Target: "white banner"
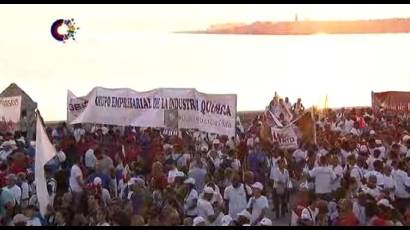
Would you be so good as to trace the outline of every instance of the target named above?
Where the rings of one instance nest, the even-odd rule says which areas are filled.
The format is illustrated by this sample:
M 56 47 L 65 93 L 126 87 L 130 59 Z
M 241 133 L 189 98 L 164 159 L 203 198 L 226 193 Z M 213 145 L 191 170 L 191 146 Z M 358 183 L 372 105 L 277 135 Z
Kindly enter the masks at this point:
M 87 97 L 77 97 L 69 90 L 68 89 L 67 98 L 67 122 L 70 123 L 82 113 L 85 109 L 88 103 Z
M 21 96 L 15 96 L 13 97 L 0 97 L 0 132 L 13 132 L 17 130 L 18 124 L 20 120 L 21 108 Z
M 181 89 L 165 88 L 157 89 L 145 92 L 139 92 L 129 89 L 109 89 L 100 87 L 96 87 L 86 96 L 80 100 L 74 96 L 68 103 L 73 109 L 68 108 L 68 118 L 75 118 L 67 121 L 72 124 L 83 123 L 110 124 L 108 125 L 130 126 L 164 128 L 175 129 L 198 129 L 205 132 L 231 136 L 235 136 L 236 109 L 236 102 L 237 98 L 235 94 L 205 94 L 193 89 Z M 77 111 L 75 108 L 75 103 L 79 104 Z M 82 112 L 81 105 L 85 105 Z M 80 112 L 76 116 L 75 112 Z
M 298 139 L 295 131 L 292 124 L 283 128 L 276 128 L 272 127 L 271 130 L 272 134 L 272 138 L 274 142 L 278 142 L 280 147 L 281 148 L 285 149 L 296 148 L 298 147 L 297 139 Z

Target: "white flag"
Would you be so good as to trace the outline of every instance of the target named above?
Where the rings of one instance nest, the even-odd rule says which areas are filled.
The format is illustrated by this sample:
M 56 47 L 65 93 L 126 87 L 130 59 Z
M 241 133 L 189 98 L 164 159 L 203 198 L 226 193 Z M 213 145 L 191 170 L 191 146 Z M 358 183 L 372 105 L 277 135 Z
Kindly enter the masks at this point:
M 44 167 L 48 161 L 52 159 L 56 154 L 55 148 L 50 141 L 40 118 L 40 114 L 37 114 L 36 135 L 36 142 L 35 165 L 35 176 L 37 197 L 39 205 L 41 215 L 44 217 L 46 213 L 48 204 L 50 203 L 50 198 L 47 189 L 46 179 L 45 176 Z

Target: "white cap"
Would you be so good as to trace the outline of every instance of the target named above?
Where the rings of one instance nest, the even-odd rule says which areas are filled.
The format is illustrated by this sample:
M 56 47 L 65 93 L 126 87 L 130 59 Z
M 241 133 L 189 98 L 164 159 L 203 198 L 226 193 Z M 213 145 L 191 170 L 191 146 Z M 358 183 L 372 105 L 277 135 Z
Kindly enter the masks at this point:
M 164 150 L 172 149 L 174 147 L 172 145 L 168 144 L 164 144 L 163 147 Z
M 387 207 L 391 209 L 395 209 L 394 208 L 387 199 L 382 199 L 378 201 L 377 204 L 379 206 L 381 205 Z
M 21 138 L 17 139 L 17 141 L 22 143 L 25 144 L 25 140 L 24 137 L 19 137 Z
M 14 216 L 13 221 L 14 224 L 19 223 L 26 222 L 30 219 L 29 218 L 22 214 L 18 214 Z
M 260 182 L 256 182 L 250 187 L 255 188 L 261 190 L 263 190 L 263 186 Z
M 185 176 L 184 172 L 180 171 L 178 171 L 177 173 L 176 171 L 175 177 L 184 177 Z
M 102 179 L 99 177 L 95 177 L 93 181 L 94 185 L 101 185 L 102 183 Z
M 13 146 L 15 146 L 17 144 L 16 141 L 12 140 L 9 140 L 9 144 Z
M 128 182 L 128 186 L 130 186 L 136 183 L 136 179 L 138 178 L 133 177 L 131 178 L 130 178 Z
M 259 224 L 262 226 L 272 226 L 272 221 L 268 218 L 264 217 L 260 222 Z
M 222 226 L 229 226 L 230 224 L 233 220 L 231 216 L 229 215 L 225 215 L 224 217 L 223 215 L 221 222 L 222 222 Z
M 137 179 L 136 177 L 134 181 L 135 183 L 135 184 L 143 186 L 145 185 L 145 182 L 143 178 L 139 177 L 137 177 Z
M 201 146 L 201 151 L 208 151 L 208 146 L 204 145 Z
M 204 193 L 211 194 L 215 193 L 214 192 L 213 188 L 212 188 L 208 186 L 204 188 Z
M 65 161 L 66 160 L 66 156 L 62 151 L 58 151 L 60 152 L 57 152 L 57 157 L 60 163 Z
M 205 219 L 203 217 L 199 216 L 195 218 L 194 218 L 193 222 L 193 226 L 197 226 L 198 225 L 201 223 L 206 223 Z
M 409 135 L 405 135 L 405 137 L 404 135 L 402 139 L 404 143 L 408 141 L 410 138 L 410 136 Z
M 375 135 L 375 131 L 373 130 L 372 130 L 368 133 L 371 135 Z
M 237 214 L 238 218 L 240 216 L 242 216 L 248 219 L 249 221 L 251 219 L 251 215 L 246 209 L 242 211 Z
M 254 142 L 256 143 L 260 143 L 260 141 L 259 137 L 256 137 Z
M 214 139 L 213 141 L 213 145 L 217 144 L 221 144 L 220 143 L 219 139 Z
M 190 177 L 184 181 L 184 184 L 190 184 L 195 185 L 195 179 L 191 177 Z
M 360 148 L 360 152 L 367 152 L 367 150 L 368 150 L 366 145 L 361 145 Z

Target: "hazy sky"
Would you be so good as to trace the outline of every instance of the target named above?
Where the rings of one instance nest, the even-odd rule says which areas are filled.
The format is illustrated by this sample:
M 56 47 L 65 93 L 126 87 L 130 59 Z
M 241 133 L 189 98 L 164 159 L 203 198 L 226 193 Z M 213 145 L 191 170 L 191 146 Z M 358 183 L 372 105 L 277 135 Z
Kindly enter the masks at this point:
M 178 75 L 187 69 L 179 66 L 176 59 L 171 57 L 166 37 L 141 40 L 127 35 L 135 33 L 161 33 L 179 30 L 204 29 L 212 24 L 232 22 L 242 22 L 286 20 L 293 20 L 296 12 L 300 19 L 362 19 L 400 17 L 410 17 L 410 5 L 264 5 L 260 4 L 250 5 L 196 5 L 0 5 L 0 90 L 15 82 L 30 94 L 38 103 L 46 120 L 65 119 L 66 93 L 68 88 L 78 95 L 84 95 L 94 86 L 117 87 L 129 87 L 140 91 L 158 87 L 186 87 L 190 86 L 205 90 L 210 94 L 214 88 L 211 80 L 208 85 L 187 78 L 188 73 L 194 74 L 196 70 Z M 52 22 L 60 18 L 74 18 L 80 27 L 78 34 L 78 41 L 65 44 L 61 44 L 51 38 L 50 29 Z M 189 46 L 180 45 L 182 53 L 189 53 Z M 166 64 L 158 61 L 163 56 L 169 57 Z M 239 109 L 248 109 L 247 105 L 238 102 Z M 149 60 L 136 59 L 142 55 Z M 222 88 L 216 88 L 217 92 L 224 92 Z M 173 51 L 174 57 L 179 55 Z M 219 78 L 231 77 L 224 75 Z M 118 82 L 117 76 L 122 76 Z M 193 59 L 191 64 L 195 64 Z

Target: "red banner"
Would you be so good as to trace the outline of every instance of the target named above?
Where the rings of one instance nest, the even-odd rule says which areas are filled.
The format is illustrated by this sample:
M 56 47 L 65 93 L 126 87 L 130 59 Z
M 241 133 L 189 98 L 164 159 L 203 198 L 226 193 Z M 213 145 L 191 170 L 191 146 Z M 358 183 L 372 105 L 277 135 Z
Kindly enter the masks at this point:
M 377 111 L 381 109 L 387 111 L 406 112 L 410 112 L 410 92 L 388 91 L 384 92 L 378 92 L 376 93 L 372 92 L 372 106 L 373 110 Z

